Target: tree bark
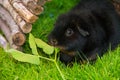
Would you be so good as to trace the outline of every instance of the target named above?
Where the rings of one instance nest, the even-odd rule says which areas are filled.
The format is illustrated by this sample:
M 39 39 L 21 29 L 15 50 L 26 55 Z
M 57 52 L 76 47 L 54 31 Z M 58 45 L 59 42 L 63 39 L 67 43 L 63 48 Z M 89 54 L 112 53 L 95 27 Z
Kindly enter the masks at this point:
M 0 34 L 0 47 L 2 47 L 5 51 L 7 49 L 8 45 L 8 43 L 6 39 Z
M 0 29 L 1 29 L 9 43 L 10 47 L 10 48 L 17 49 L 19 50 L 20 48 L 20 46 L 16 46 L 13 41 L 12 36 L 12 34 L 8 26 L 5 22 L 6 21 L 3 21 L 0 17 Z M 2 37 L 1 35 L 1 39 L 0 42 L 3 48 L 7 48 L 8 47 L 7 42 L 7 41 L 5 41 Z
M 10 14 L 5 10 L 6 9 L 1 6 L 0 7 L 0 15 L 1 19 L 3 19 L 6 23 L 7 25 L 8 23 L 12 36 L 13 40 L 16 45 L 23 45 L 25 41 L 25 36 L 20 30 L 18 26 L 14 21 L 12 17 L 11 18 Z M 4 30 L 3 32 L 5 32 Z M 16 37 L 16 35 L 17 35 L 17 36 Z M 19 40 L 18 41 L 18 39 L 19 39 Z

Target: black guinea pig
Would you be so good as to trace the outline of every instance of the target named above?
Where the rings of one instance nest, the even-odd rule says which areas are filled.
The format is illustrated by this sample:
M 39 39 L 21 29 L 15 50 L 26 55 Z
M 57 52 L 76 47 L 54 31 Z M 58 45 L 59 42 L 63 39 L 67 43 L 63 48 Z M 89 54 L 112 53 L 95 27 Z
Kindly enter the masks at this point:
M 75 60 L 78 61 L 87 61 L 96 60 L 98 55 L 100 57 L 111 47 L 112 50 L 116 48 L 120 42 L 120 18 L 115 9 L 112 3 L 108 0 L 81 0 L 80 3 L 79 3 L 68 12 L 59 16 L 55 24 L 55 26 L 52 32 L 49 34 L 48 39 L 50 45 L 60 48 L 61 52 L 60 53 L 60 60 L 66 64 L 67 64 Z

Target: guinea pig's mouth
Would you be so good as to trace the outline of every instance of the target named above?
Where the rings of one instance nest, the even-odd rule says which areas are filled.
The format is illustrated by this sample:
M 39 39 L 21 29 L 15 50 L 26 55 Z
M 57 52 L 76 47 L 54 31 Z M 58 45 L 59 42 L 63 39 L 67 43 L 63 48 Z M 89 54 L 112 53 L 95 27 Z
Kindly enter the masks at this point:
M 59 45 L 53 45 L 49 44 L 52 46 L 60 49 L 60 53 L 61 52 L 65 54 L 67 54 L 71 56 L 75 56 L 76 55 L 76 51 L 72 51 L 68 50 L 68 47 Z
M 70 51 L 66 48 L 68 47 L 58 46 L 53 46 L 59 48 L 61 52 L 69 55 L 72 56 L 76 55 L 76 51 Z

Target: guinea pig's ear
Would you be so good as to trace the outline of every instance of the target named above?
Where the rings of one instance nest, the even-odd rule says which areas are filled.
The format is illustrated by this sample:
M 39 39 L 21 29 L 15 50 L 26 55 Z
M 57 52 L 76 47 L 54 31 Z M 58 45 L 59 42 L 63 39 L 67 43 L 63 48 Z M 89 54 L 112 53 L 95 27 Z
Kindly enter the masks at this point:
M 77 28 L 81 35 L 85 37 L 90 35 L 89 32 L 82 29 L 78 26 L 77 27 Z

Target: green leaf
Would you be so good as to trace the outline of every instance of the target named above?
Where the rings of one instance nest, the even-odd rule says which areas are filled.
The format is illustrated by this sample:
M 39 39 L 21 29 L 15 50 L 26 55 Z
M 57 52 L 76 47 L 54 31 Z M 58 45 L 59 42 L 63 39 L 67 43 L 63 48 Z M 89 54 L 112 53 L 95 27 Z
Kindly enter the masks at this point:
M 40 39 L 36 38 L 35 37 L 35 41 L 38 47 L 43 49 L 43 50 L 45 53 L 51 55 L 49 54 L 53 54 L 54 50 L 54 47 L 51 46 L 46 43 Z
M 10 49 L 6 51 L 11 54 L 13 58 L 17 60 L 22 62 L 26 62 L 39 65 L 40 62 L 39 57 L 39 56 L 27 54 L 24 53 L 14 49 Z
M 38 55 L 37 49 L 34 36 L 30 33 L 29 36 L 29 44 L 33 54 L 36 55 Z
M 59 48 L 56 48 L 54 49 L 55 53 L 56 54 L 61 51 L 60 50 Z

